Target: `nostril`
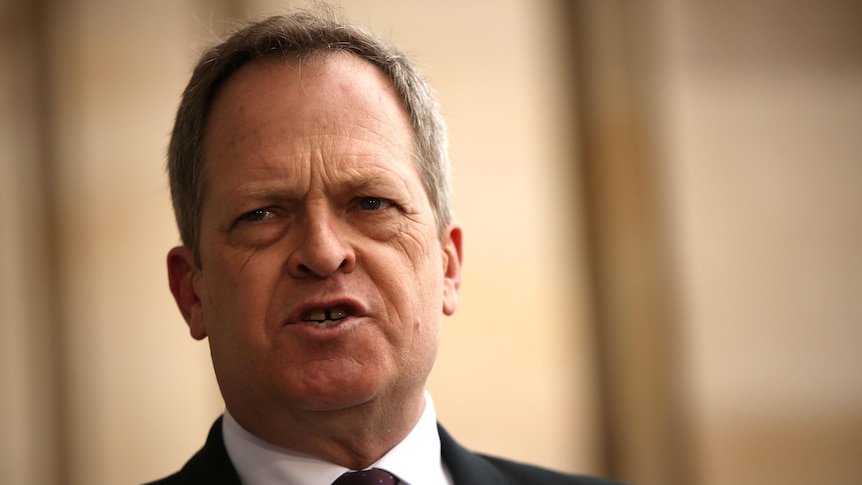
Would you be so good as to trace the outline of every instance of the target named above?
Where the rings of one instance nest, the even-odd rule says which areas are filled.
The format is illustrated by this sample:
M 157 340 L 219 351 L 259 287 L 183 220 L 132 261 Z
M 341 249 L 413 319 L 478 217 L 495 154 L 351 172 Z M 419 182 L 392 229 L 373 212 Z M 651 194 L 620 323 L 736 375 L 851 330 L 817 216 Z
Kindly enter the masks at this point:
M 327 270 L 322 267 L 318 269 L 313 265 L 309 265 L 305 263 L 300 263 L 294 266 L 295 270 L 294 273 L 294 277 L 298 277 L 302 278 L 312 276 L 326 277 L 334 272 L 341 271 L 345 271 L 350 266 L 347 261 L 343 261 L 338 266 L 333 269 Z
M 328 247 L 320 245 L 307 244 L 294 250 L 288 258 L 287 265 L 289 274 L 294 278 L 321 277 L 327 277 L 337 272 L 350 273 L 353 269 L 355 256 L 347 254 L 351 249 L 341 246 Z

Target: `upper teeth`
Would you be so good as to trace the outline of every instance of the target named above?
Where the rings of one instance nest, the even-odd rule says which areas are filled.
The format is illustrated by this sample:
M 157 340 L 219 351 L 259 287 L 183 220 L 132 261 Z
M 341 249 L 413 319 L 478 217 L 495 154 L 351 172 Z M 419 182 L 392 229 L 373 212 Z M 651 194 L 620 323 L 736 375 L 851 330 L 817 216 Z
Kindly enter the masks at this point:
M 348 310 L 342 307 L 331 307 L 333 308 L 319 309 L 314 309 L 305 314 L 302 319 L 307 322 L 334 321 L 342 319 L 348 316 Z

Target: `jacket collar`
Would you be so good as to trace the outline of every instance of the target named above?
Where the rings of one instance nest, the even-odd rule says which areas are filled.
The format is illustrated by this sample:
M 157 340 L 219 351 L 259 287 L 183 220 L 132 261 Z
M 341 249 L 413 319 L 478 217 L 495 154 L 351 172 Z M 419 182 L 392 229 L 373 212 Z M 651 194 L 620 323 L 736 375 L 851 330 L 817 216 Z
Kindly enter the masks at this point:
M 241 485 L 238 475 L 231 462 L 225 447 L 222 432 L 222 417 L 219 417 L 211 428 L 205 445 L 183 468 L 177 475 L 190 481 L 179 481 L 170 483 L 205 483 L 215 485 Z M 510 483 L 506 476 L 484 459 L 459 445 L 439 423 L 437 424 L 441 445 L 441 456 L 452 477 L 454 484 L 467 483 L 473 485 L 493 484 L 498 485 Z

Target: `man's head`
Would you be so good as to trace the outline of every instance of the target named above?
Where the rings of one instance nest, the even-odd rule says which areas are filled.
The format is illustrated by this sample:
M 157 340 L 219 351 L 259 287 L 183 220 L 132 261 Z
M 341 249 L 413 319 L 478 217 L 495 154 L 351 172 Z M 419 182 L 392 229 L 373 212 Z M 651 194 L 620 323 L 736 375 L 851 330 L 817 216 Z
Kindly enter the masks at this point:
M 171 289 L 195 339 L 209 338 L 214 368 L 229 411 L 249 431 L 270 442 L 344 462 L 349 460 L 330 448 L 335 436 L 353 426 L 388 433 L 384 441 L 399 437 L 421 413 L 423 388 L 436 356 L 442 316 L 455 311 L 460 280 L 461 231 L 446 210 L 444 135 L 426 85 L 397 53 L 375 62 L 342 45 L 295 55 L 259 55 L 226 62 L 218 52 L 236 52 L 236 48 L 217 47 L 204 57 L 203 64 L 233 63 L 205 95 L 190 86 L 185 97 L 205 96 L 205 116 L 174 132 L 171 153 L 183 145 L 182 134 L 201 139 L 193 150 L 199 175 L 172 176 L 172 189 L 188 190 L 187 184 L 202 183 L 192 235 L 183 234 L 185 245 L 172 250 L 167 257 Z M 318 19 L 277 19 L 252 27 L 270 32 L 309 22 L 301 37 L 307 43 L 335 41 L 328 29 L 340 29 Z M 287 39 L 263 41 L 246 29 L 226 44 L 253 43 L 255 52 L 264 54 Z M 423 168 L 426 156 L 434 156 L 436 169 Z M 351 443 L 339 449 L 364 449 L 368 444 Z M 416 97 L 426 97 L 419 108 L 410 107 Z M 331 433 L 309 432 L 322 424 Z M 180 111 L 191 109 L 186 98 Z
M 207 165 L 204 154 L 207 141 L 206 126 L 213 99 L 225 81 L 244 65 L 256 60 L 281 58 L 302 62 L 335 52 L 350 53 L 376 66 L 387 76 L 408 113 L 416 136 L 414 159 L 422 177 L 424 187 L 434 210 L 437 226 L 441 235 L 451 218 L 449 168 L 446 128 L 431 87 L 408 58 L 367 31 L 339 20 L 336 14 L 322 6 L 314 11 L 296 11 L 285 15 L 272 17 L 250 25 L 237 32 L 224 42 L 208 50 L 201 56 L 182 98 L 168 151 L 168 168 L 174 209 L 183 243 L 198 252 L 201 204 L 207 185 Z

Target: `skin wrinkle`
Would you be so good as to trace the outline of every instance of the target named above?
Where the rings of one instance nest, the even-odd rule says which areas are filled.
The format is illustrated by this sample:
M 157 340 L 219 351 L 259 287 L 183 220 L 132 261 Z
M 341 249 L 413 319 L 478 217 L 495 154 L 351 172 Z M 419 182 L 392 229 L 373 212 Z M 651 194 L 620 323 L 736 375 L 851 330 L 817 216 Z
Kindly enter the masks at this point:
M 415 136 L 416 126 L 413 131 L 411 131 L 412 143 L 410 159 L 413 163 L 417 171 L 419 170 L 421 155 L 419 149 L 418 141 Z M 378 126 L 390 131 L 383 140 L 396 140 L 400 135 L 393 130 L 385 121 L 372 115 L 370 119 L 378 122 Z M 306 58 L 299 58 L 297 70 L 298 70 L 299 82 L 303 92 L 307 94 L 304 74 L 305 75 L 306 70 L 302 68 Z M 435 223 L 435 227 L 440 228 L 439 233 L 441 240 L 443 236 L 442 225 L 439 220 L 440 215 L 433 211 Z M 344 56 L 348 60 L 356 59 L 349 52 L 342 50 L 336 50 L 332 54 Z M 423 186 L 426 197 L 433 208 L 434 201 L 432 200 L 423 178 Z M 407 108 L 399 97 L 398 102 L 406 111 Z M 346 83 L 342 85 L 342 89 L 347 89 L 350 85 Z M 378 96 L 377 101 L 382 102 L 384 101 L 382 96 Z M 373 69 L 380 70 L 376 65 Z
M 280 81 L 280 86 L 287 87 L 297 81 L 304 95 L 309 95 L 307 88 L 306 77 L 319 78 L 322 73 L 312 70 L 312 74 L 308 74 L 309 69 L 304 69 L 305 58 L 301 58 L 297 61 L 292 61 L 289 59 L 281 59 L 261 61 L 260 60 L 252 62 L 252 64 L 263 64 L 265 68 L 271 75 L 276 68 L 276 63 L 288 63 L 293 62 L 296 67 L 297 71 L 298 80 L 286 80 L 273 76 Z M 378 143 L 383 149 L 388 148 L 391 143 L 387 144 L 390 140 L 398 139 L 399 136 L 385 120 L 380 117 L 374 116 L 368 118 L 369 123 L 363 127 L 371 128 L 372 120 L 375 124 L 374 128 L 386 130 L 386 135 L 380 137 Z M 417 142 L 411 131 L 412 144 L 411 157 L 418 172 L 418 162 Z M 353 88 L 349 83 L 341 82 L 339 88 L 343 91 L 348 91 Z M 350 53 L 339 50 L 335 52 L 350 59 L 354 59 Z M 242 138 L 255 136 L 254 131 L 242 137 L 233 143 L 240 142 Z M 359 65 L 354 68 L 348 67 L 347 70 L 354 69 L 354 73 L 359 71 Z M 434 214 L 435 224 L 439 225 L 436 212 Z M 383 102 L 383 97 L 378 95 L 376 101 Z M 247 114 L 247 109 L 241 106 L 240 111 Z M 323 143 L 316 144 L 319 150 L 322 150 Z M 431 201 L 426 189 L 426 198 Z M 375 65 L 373 69 L 380 70 Z M 312 163 L 311 166 L 321 166 Z M 320 136 L 318 132 L 314 136 Z M 250 86 L 249 90 L 255 89 Z M 361 141 L 367 142 L 370 140 L 362 140 Z M 211 130 L 207 130 L 208 135 Z M 206 142 L 204 146 L 209 146 Z M 364 125 L 360 122 L 360 126 Z
M 364 62 L 385 73 L 388 84 L 398 92 L 396 101 L 408 112 L 413 135 L 417 135 L 413 151 L 425 155 L 413 157 L 422 175 L 422 182 L 433 208 L 441 241 L 451 218 L 448 202 L 448 166 L 445 127 L 436 107 L 436 102 L 428 86 L 402 54 L 381 43 L 366 33 L 348 26 L 331 25 L 338 22 L 333 15 L 316 26 L 328 40 L 325 46 L 310 38 L 315 35 L 311 30 L 290 31 L 276 21 L 269 20 L 239 32 L 223 44 L 204 53 L 183 97 L 169 151 L 169 163 L 174 204 L 184 243 L 192 249 L 199 264 L 200 212 L 206 178 L 199 175 L 205 172 L 196 168 L 205 159 L 201 155 L 207 134 L 206 129 L 197 132 L 199 122 L 206 123 L 209 118 L 210 99 L 219 93 L 223 84 L 246 62 L 247 54 L 252 58 L 247 62 L 280 60 L 294 63 L 298 66 L 319 63 L 322 59 L 339 57 L 347 59 L 364 58 Z M 243 53 L 243 49 L 254 48 L 259 49 L 256 53 Z M 358 70 L 359 66 L 349 66 L 346 71 Z M 192 198 L 188 199 L 185 187 L 189 187 Z
M 383 168 L 380 170 L 396 177 L 398 181 L 398 187 L 393 190 L 385 187 L 392 187 L 392 178 L 368 173 L 358 173 L 345 177 L 338 177 L 345 181 L 332 184 L 341 188 L 335 192 L 342 192 L 347 194 L 367 192 L 371 196 L 381 195 L 394 201 L 400 210 L 409 216 L 415 216 L 417 212 L 413 198 L 405 178 L 401 173 Z M 281 186 L 275 186 L 270 182 L 250 182 L 237 188 L 233 192 L 238 200 L 260 199 L 259 202 L 235 210 L 227 217 L 231 221 L 239 214 L 243 214 L 260 206 L 270 205 L 274 206 L 281 205 L 292 206 L 296 205 L 295 214 L 285 215 L 298 219 L 306 217 L 307 209 L 297 205 L 300 201 L 309 197 L 309 193 L 293 195 Z M 337 198 L 335 193 L 330 192 L 330 196 Z M 398 228 L 397 232 L 403 232 L 403 228 Z M 279 177 L 274 173 L 271 178 Z M 231 205 L 229 196 L 227 205 Z M 296 203 L 288 199 L 296 199 Z M 289 208 L 281 208 L 290 212 Z M 341 206 L 338 211 L 344 210 Z M 354 203 L 350 201 L 343 204 Z

